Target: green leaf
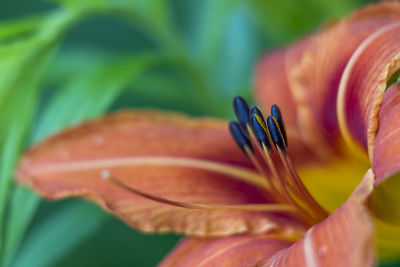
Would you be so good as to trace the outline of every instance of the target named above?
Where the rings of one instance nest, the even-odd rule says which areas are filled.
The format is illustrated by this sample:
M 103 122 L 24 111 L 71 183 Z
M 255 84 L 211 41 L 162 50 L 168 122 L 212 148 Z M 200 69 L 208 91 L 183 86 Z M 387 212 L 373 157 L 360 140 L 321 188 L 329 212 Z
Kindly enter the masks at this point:
M 4 249 L 2 252 L 2 256 L 0 264 L 2 266 L 9 266 L 12 259 L 24 234 L 28 224 L 31 220 L 36 210 L 40 200 L 40 198 L 28 188 L 19 186 L 15 187 L 10 200 L 8 218 L 6 222 L 6 230 L 7 234 L 6 236 Z
M 202 10 L 201 15 L 198 21 L 196 42 L 195 49 L 197 59 L 206 67 L 211 67 L 210 74 L 215 70 L 214 67 L 219 63 L 220 55 L 224 48 L 223 46 L 225 37 L 226 37 L 225 33 L 228 26 L 228 20 L 233 9 L 237 4 L 237 0 L 220 0 L 222 1 L 204 0 L 201 6 Z
M 115 59 L 99 64 L 93 65 L 91 69 L 83 70 L 79 68 L 79 72 L 72 76 L 66 81 L 61 90 L 46 107 L 47 111 L 42 116 L 37 127 L 34 132 L 33 140 L 37 141 L 46 135 L 57 131 L 63 127 L 75 124 L 85 119 L 96 117 L 105 111 L 128 85 L 151 64 L 155 62 L 156 58 L 151 54 L 144 53 L 137 56 L 130 56 L 123 59 Z
M 26 135 L 34 115 L 41 84 L 45 72 L 52 57 L 58 41 L 64 29 L 69 26 L 74 17 L 71 13 L 60 10 L 43 17 L 37 21 L 31 21 L 30 28 L 25 22 L 7 24 L 0 32 L 0 71 L 2 74 L 2 78 L 0 82 L 0 114 L 0 152 L 4 159 L 0 163 L 0 244 L 1 260 L 4 261 L 7 257 L 7 241 L 3 241 L 9 234 L 7 231 L 3 233 L 7 203 L 9 198 L 9 192 L 12 187 L 12 179 L 13 173 L 19 152 L 25 140 Z M 11 36 L 13 37 L 13 41 L 7 40 Z M 42 27 L 38 27 L 39 20 Z M 27 37 L 26 32 L 30 33 Z
M 6 73 L 13 79 L 5 79 L 0 86 L 0 93 L 3 97 L 0 103 L 0 108 L 2 112 L 0 115 L 0 123 L 1 127 L 0 134 L 0 139 L 4 142 L 0 142 L 1 150 L 3 160 L 0 163 L 0 246 L 3 242 L 2 224 L 4 219 L 6 205 L 11 187 L 11 180 L 16 161 L 35 112 L 40 85 L 44 73 L 52 56 L 54 48 L 50 46 L 38 47 L 30 52 L 29 60 L 21 61 L 24 63 L 22 66 L 12 65 L 8 68 Z M 0 56 L 0 69 L 5 67 L 9 64 L 9 60 Z M 21 97 L 22 90 L 24 97 Z
M 20 46 L 24 46 L 27 44 L 21 43 L 25 41 L 30 45 L 32 44 L 31 40 L 35 38 L 39 33 L 41 27 L 45 26 L 46 20 L 46 16 L 40 15 L 35 16 L 25 17 L 18 20 L 8 21 L 4 21 L 0 22 L 0 43 L 1 47 L 7 46 L 14 45 L 18 42 L 20 43 Z
M 18 256 L 13 263 L 13 266 L 18 267 L 33 266 L 37 267 L 46 266 L 50 266 L 67 251 L 74 247 L 75 245 L 90 237 L 94 233 L 110 218 L 100 209 L 92 204 L 81 202 L 78 203 L 70 203 L 64 207 L 50 215 L 43 221 L 33 229 L 23 245 Z
M 112 218 L 112 220 L 107 220 L 106 224 L 90 238 L 81 243 L 58 260 L 52 264 L 52 266 L 63 267 L 67 267 L 72 266 L 77 267 L 94 266 L 98 267 L 119 266 L 125 266 L 130 265 L 144 267 L 152 267 L 157 265 L 171 249 L 180 237 L 173 234 L 158 234 L 140 233 L 126 225 L 116 218 Z
M 115 59 L 98 64 L 94 64 L 84 72 L 81 71 L 69 79 L 46 106 L 35 129 L 32 139 L 33 143 L 37 142 L 48 135 L 65 127 L 79 122 L 85 119 L 96 117 L 108 109 L 128 84 L 149 66 L 156 61 L 153 55 L 149 54 L 143 54 L 139 56 L 124 57 L 123 59 Z M 10 207 L 11 211 L 9 217 L 7 227 L 7 236 L 6 253 L 9 261 L 14 253 L 23 235 L 27 226 L 31 220 L 39 202 L 39 198 L 30 191 L 19 188 L 17 188 Z M 19 211 L 24 209 L 25 202 L 28 198 L 30 205 L 30 210 L 26 210 L 22 216 Z M 29 246 L 26 246 L 25 250 L 29 250 Z M 75 63 L 79 64 L 79 60 Z

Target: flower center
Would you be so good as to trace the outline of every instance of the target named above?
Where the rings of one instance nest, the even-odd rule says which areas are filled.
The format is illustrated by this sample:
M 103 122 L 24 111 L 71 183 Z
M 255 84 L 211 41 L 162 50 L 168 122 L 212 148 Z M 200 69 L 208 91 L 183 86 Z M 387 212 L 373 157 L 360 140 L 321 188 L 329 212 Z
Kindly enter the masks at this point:
M 233 102 L 234 110 L 237 118 L 237 122 L 230 122 L 229 127 L 232 135 L 237 144 L 240 148 L 252 162 L 259 173 L 266 177 L 268 184 L 268 193 L 276 203 L 292 206 L 298 218 L 308 224 L 312 225 L 326 218 L 328 214 L 315 200 L 308 191 L 302 182 L 297 173 L 287 151 L 288 142 L 282 115 L 278 105 L 272 105 L 271 110 L 271 114 L 266 120 L 258 107 L 252 107 L 251 110 L 245 100 L 242 97 L 236 96 Z M 275 151 L 278 155 L 278 159 L 281 163 L 279 169 L 272 157 Z
M 271 106 L 271 115 L 266 120 L 258 107 L 253 107 L 250 109 L 247 103 L 243 98 L 238 96 L 234 98 L 233 105 L 237 118 L 237 122 L 230 122 L 229 126 L 231 134 L 239 147 L 251 161 L 260 175 L 260 178 L 265 177 L 266 181 L 264 188 L 268 197 L 272 198 L 272 202 L 256 204 L 230 205 L 224 205 L 193 203 L 172 200 L 141 191 L 125 183 L 122 179 L 115 177 L 106 169 L 101 172 L 100 176 L 117 186 L 134 194 L 150 200 L 169 205 L 189 209 L 214 210 L 235 210 L 252 211 L 275 212 L 287 214 L 296 218 L 306 225 L 311 226 L 321 221 L 329 215 L 314 199 L 308 191 L 300 179 L 287 152 L 288 142 L 282 115 L 277 105 Z

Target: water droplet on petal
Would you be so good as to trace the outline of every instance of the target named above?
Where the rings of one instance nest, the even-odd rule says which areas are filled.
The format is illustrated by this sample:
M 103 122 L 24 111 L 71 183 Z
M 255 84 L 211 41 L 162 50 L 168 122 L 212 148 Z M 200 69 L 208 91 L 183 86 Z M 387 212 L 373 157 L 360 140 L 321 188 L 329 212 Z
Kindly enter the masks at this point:
M 103 169 L 100 174 L 101 178 L 104 179 L 108 179 L 110 177 L 110 173 L 109 170 L 105 169 Z
M 70 155 L 69 156 L 69 151 L 68 151 L 64 149 L 62 151 L 61 149 L 58 153 L 58 157 L 63 160 L 64 160 L 68 159 Z
M 92 140 L 94 146 L 99 147 L 103 145 L 104 143 L 104 138 L 101 136 L 94 136 Z
M 320 256 L 324 256 L 326 255 L 328 251 L 328 247 L 325 245 L 319 245 L 318 248 L 318 255 Z

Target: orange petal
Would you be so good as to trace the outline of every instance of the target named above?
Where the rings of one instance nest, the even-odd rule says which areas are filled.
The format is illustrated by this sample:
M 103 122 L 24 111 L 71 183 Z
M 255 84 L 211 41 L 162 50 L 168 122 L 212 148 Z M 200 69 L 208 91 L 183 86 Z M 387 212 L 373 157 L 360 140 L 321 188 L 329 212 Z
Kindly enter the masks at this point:
M 265 57 L 259 65 L 256 74 L 256 92 L 262 103 L 273 101 L 282 106 L 283 111 L 287 113 L 291 118 L 289 122 L 301 137 L 304 144 L 313 149 L 316 154 L 323 158 L 328 158 L 337 153 L 340 137 L 336 106 L 339 84 L 342 80 L 344 70 L 349 68 L 349 61 L 360 48 L 362 43 L 377 31 L 386 26 L 400 21 L 400 4 L 396 2 L 386 2 L 369 6 L 358 11 L 327 29 L 323 29 L 307 39 L 283 51 L 271 53 Z M 338 106 L 346 106 L 339 111 L 339 119 L 347 121 L 341 124 L 340 130 L 345 131 L 349 128 L 352 131 L 364 133 L 363 125 L 353 122 L 354 116 L 349 115 L 350 106 L 355 98 L 347 97 L 352 94 L 360 94 L 362 103 L 372 100 L 365 98 L 358 88 L 361 85 L 351 82 L 342 82 L 342 87 L 351 87 L 341 90 L 345 96 Z M 362 76 L 363 80 L 372 80 L 376 77 L 364 69 L 372 67 L 381 67 L 379 73 L 383 73 L 385 65 L 365 64 L 372 61 L 369 54 L 362 57 L 364 61 L 359 63 L 365 68 L 352 68 L 356 73 L 348 75 L 352 80 Z M 376 51 L 375 55 L 386 57 L 396 45 L 388 50 L 386 45 L 381 48 L 383 54 Z M 356 138 L 366 147 L 366 136 L 352 135 L 351 138 Z M 368 112 L 356 115 L 368 116 Z M 393 38 L 393 42 L 397 42 L 397 38 Z M 376 85 L 371 81 L 369 85 Z M 377 63 L 383 59 L 377 59 Z
M 310 141 L 313 137 L 308 135 L 300 128 L 299 122 L 299 118 L 304 114 L 302 110 L 298 110 L 298 106 L 291 90 L 289 71 L 295 63 L 299 61 L 304 50 L 308 44 L 308 40 L 305 40 L 289 48 L 275 51 L 270 53 L 263 57 L 257 67 L 255 77 L 255 90 L 256 98 L 260 104 L 265 114 L 270 114 L 270 108 L 273 104 L 277 104 L 282 111 L 289 142 L 288 152 L 294 159 L 297 166 L 313 163 L 317 163 L 320 161 L 318 153 L 318 149 L 314 149 Z
M 277 236 L 257 235 L 238 236 L 216 239 L 185 238 L 168 256 L 160 265 L 164 267 L 171 266 L 279 266 L 285 267 L 320 266 L 364 267 L 373 265 L 374 258 L 373 249 L 373 227 L 370 216 L 365 204 L 368 196 L 372 192 L 374 177 L 372 171 L 368 171 L 362 182 L 346 203 L 324 221 L 310 229 L 301 240 L 293 244 L 289 241 Z
M 371 160 L 374 152 L 374 147 L 375 137 L 378 127 L 378 114 L 383 98 L 387 82 L 392 75 L 400 68 L 400 48 L 398 44 L 400 41 L 400 19 L 399 22 L 387 25 L 381 28 L 369 37 L 360 45 L 352 56 L 344 72 L 339 91 L 338 104 L 338 112 L 341 129 L 348 138 L 355 140 L 368 152 Z
M 304 100 L 298 103 L 300 109 L 309 109 L 313 122 L 305 120 L 299 123 L 305 124 L 303 128 L 312 133 L 317 131 L 313 129 L 319 129 L 320 134 L 319 138 L 326 141 L 328 144 L 335 145 L 339 138 L 339 131 L 336 107 L 336 100 L 338 93 L 339 84 L 343 76 L 343 72 L 350 59 L 361 44 L 372 34 L 377 31 L 385 25 L 398 21 L 400 21 L 400 4 L 392 2 L 369 6 L 356 12 L 327 30 L 320 33 L 313 37 L 307 50 L 304 52 L 302 60 L 293 78 L 292 90 L 297 91 L 297 94 L 302 95 Z M 362 76 L 367 76 L 364 72 Z
M 358 267 L 373 266 L 374 260 L 373 228 L 372 219 L 365 203 L 373 188 L 374 176 L 371 170 L 369 170 L 361 183 L 347 201 L 324 221 L 313 227 L 306 233 L 302 239 L 294 244 L 290 247 L 279 252 L 266 262 L 264 266 L 319 266 L 334 267 L 341 266 Z
M 383 101 L 379 113 L 379 129 L 376 136 L 375 148 L 373 157 L 372 166 L 377 178 L 376 181 L 377 187 L 370 201 L 371 207 L 377 217 L 386 222 L 390 222 L 399 225 L 400 219 L 400 186 L 399 188 L 400 178 L 399 174 L 400 168 L 399 150 L 400 146 L 400 136 L 399 132 L 400 126 L 399 122 L 400 106 L 400 83 L 395 83 L 385 92 Z
M 195 120 L 176 114 L 170 115 L 154 112 L 121 112 L 70 129 L 48 139 L 25 154 L 18 169 L 17 181 L 29 185 L 46 198 L 58 199 L 70 196 L 80 196 L 95 202 L 130 225 L 143 231 L 169 231 L 197 235 L 220 235 L 250 232 L 260 233 L 275 230 L 292 229 L 297 224 L 284 217 L 261 211 L 228 210 L 200 210 L 171 206 L 141 197 L 101 178 L 101 173 L 105 171 L 132 188 L 155 196 L 177 201 L 203 204 L 240 205 L 259 203 L 268 203 L 265 187 L 266 181 L 253 170 L 249 161 L 235 144 L 229 134 L 227 123 L 223 121 L 204 119 Z
M 265 114 L 269 114 L 269 108 L 274 104 L 278 104 L 285 117 L 285 125 L 289 134 L 294 135 L 298 132 L 297 107 L 290 88 L 288 73 L 290 67 L 289 60 L 293 62 L 299 61 L 302 54 L 306 46 L 306 42 L 297 44 L 292 47 L 274 51 L 269 53 L 262 58 L 256 69 L 255 78 L 255 95 L 262 108 L 265 112 Z
M 262 235 L 244 235 L 217 239 L 195 238 L 184 238 L 159 266 L 163 267 L 174 266 L 174 267 L 193 266 L 255 266 L 260 262 L 270 258 L 273 254 L 282 249 L 288 247 L 291 243 L 287 241 L 273 237 Z
M 400 159 L 399 155 L 400 141 L 400 123 L 399 119 L 400 109 L 400 83 L 395 83 L 387 90 L 384 96 L 383 102 L 379 111 L 379 129 L 376 136 L 375 147 L 372 165 L 374 172 L 377 178 L 376 182 L 380 183 L 385 179 L 395 174 L 400 171 Z

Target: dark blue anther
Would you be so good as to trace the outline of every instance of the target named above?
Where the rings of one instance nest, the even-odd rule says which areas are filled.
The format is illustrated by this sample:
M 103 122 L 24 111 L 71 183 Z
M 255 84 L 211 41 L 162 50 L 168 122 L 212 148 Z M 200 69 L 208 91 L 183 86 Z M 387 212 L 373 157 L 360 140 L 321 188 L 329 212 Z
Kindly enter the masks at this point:
M 241 128 L 237 122 L 230 122 L 229 125 L 229 127 L 231 134 L 233 137 L 235 141 L 242 151 L 247 155 L 247 152 L 245 148 L 248 147 L 253 152 L 252 147 L 249 140 L 245 135 L 241 129 Z
M 272 140 L 276 147 L 277 147 L 282 151 L 285 156 L 286 154 L 286 148 L 284 140 L 282 134 L 278 125 L 278 123 L 274 117 L 270 116 L 268 116 L 267 121 L 268 129 Z
M 250 124 L 253 130 L 255 137 L 262 147 L 265 146 L 270 154 L 273 152 L 270 140 L 269 139 L 265 124 L 265 123 L 262 118 L 257 114 L 252 114 L 250 120 Z
M 249 123 L 249 107 L 247 103 L 242 97 L 238 96 L 236 96 L 233 101 L 234 112 L 235 112 L 237 119 L 239 124 L 246 136 L 248 136 L 248 133 L 247 126 Z
M 271 106 L 271 115 L 276 118 L 277 121 L 282 135 L 285 142 L 286 148 L 288 144 L 288 142 L 286 132 L 283 119 L 281 112 L 279 108 L 276 104 L 275 104 Z
M 256 106 L 253 106 L 250 110 L 250 118 L 253 114 L 257 114 L 261 119 L 264 124 L 265 125 L 266 125 L 263 114 L 260 109 Z

